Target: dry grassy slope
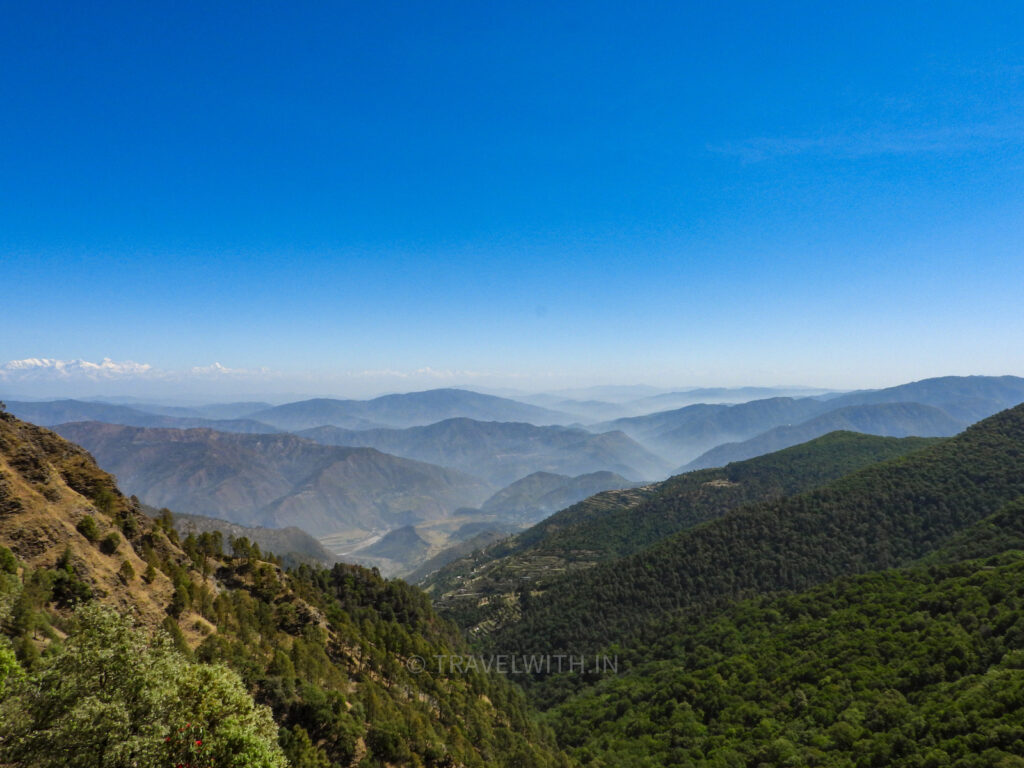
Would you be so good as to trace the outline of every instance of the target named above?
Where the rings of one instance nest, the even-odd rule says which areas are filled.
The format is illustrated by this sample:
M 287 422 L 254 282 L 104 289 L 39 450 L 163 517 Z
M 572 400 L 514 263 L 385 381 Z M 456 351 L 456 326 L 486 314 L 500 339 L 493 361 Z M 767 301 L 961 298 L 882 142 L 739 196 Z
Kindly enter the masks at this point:
M 137 575 L 143 574 L 147 566 L 119 531 L 112 518 L 118 514 L 137 516 L 140 531 L 150 530 L 152 522 L 133 507 L 132 503 L 119 492 L 112 477 L 100 470 L 87 452 L 50 431 L 21 421 L 9 414 L 0 413 L 0 545 L 10 548 L 19 559 L 34 568 L 53 566 L 67 547 L 71 552 L 71 560 L 82 577 L 102 600 L 123 610 L 135 612 L 145 624 L 155 625 L 164 619 L 171 596 L 171 583 L 164 574 L 159 572 L 151 584 L 145 584 L 138 576 L 125 585 L 117 572 L 127 560 Z M 101 532 L 97 543 L 91 543 L 75 527 L 87 515 L 93 515 Z M 100 551 L 99 541 L 115 530 L 123 540 L 115 553 L 108 555 Z M 97 499 L 106 509 L 106 514 L 97 509 Z

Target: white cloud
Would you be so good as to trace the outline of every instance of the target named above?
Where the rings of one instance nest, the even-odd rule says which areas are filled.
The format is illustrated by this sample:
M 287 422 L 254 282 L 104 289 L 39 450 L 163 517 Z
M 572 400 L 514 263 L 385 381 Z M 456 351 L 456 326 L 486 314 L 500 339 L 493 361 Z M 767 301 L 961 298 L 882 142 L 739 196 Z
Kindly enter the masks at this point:
M 0 367 L 0 375 L 9 380 L 47 378 L 73 378 L 82 377 L 94 380 L 146 376 L 157 373 L 151 365 L 132 361 L 116 362 L 107 357 L 98 363 L 81 359 L 69 360 L 62 360 L 50 358 L 29 358 L 10 361 Z

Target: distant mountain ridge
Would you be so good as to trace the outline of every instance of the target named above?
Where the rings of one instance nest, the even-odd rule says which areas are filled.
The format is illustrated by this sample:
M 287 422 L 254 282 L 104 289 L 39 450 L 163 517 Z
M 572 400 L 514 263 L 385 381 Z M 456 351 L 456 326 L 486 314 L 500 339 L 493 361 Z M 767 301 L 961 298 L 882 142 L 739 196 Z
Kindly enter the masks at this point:
M 848 406 L 824 413 L 798 425 L 777 427 L 743 442 L 722 444 L 708 451 L 679 470 L 683 472 L 721 466 L 793 446 L 837 430 L 844 430 L 888 437 L 947 437 L 958 433 L 967 425 L 935 407 L 916 403 L 880 403 Z
M 420 520 L 445 517 L 459 507 L 476 507 L 494 492 L 486 483 L 460 472 L 385 454 L 373 449 L 324 446 L 293 435 L 240 435 L 200 429 L 182 430 L 137 428 L 93 422 L 59 425 L 55 431 L 89 450 L 103 468 L 117 476 L 122 487 L 152 506 L 190 511 L 242 524 L 275 527 L 296 526 L 317 536 L 348 528 L 371 529 L 395 527 Z
M 637 480 L 664 476 L 671 467 L 621 432 L 595 433 L 583 429 L 560 426 L 538 426 L 515 422 L 479 421 L 463 417 L 449 419 L 429 425 L 404 429 L 347 430 L 336 427 L 324 426 L 298 432 L 302 436 L 323 444 L 371 447 L 392 454 L 461 470 L 483 478 L 497 486 L 503 486 L 538 471 L 574 476 L 599 471 L 613 472 Z
M 328 425 L 352 429 L 368 429 L 378 427 L 404 428 L 431 424 L 447 419 L 461 417 L 482 421 L 523 422 L 540 425 L 571 423 L 574 419 L 570 415 L 508 399 L 461 389 L 437 389 L 419 392 L 387 395 L 368 400 L 313 399 L 279 406 L 251 414 L 252 418 L 272 425 L 284 430 L 293 431 Z
M 1024 378 L 1013 376 L 948 376 L 921 380 L 883 389 L 852 392 L 826 400 L 831 405 L 837 407 L 852 405 L 887 403 L 918 403 L 939 408 L 953 418 L 969 424 L 1024 402 Z
M 680 463 L 691 460 L 706 451 L 725 442 L 743 441 L 781 424 L 798 423 L 831 409 L 823 402 L 808 398 L 777 397 L 734 405 L 718 404 L 696 404 L 673 410 L 658 412 L 639 417 L 632 417 L 594 425 L 593 429 L 620 430 L 657 453 Z
M 970 424 L 1004 409 L 1024 402 L 1024 378 L 1009 376 L 969 376 L 932 378 L 884 389 L 802 398 L 776 397 L 733 405 L 717 404 L 698 404 L 672 410 L 596 424 L 591 429 L 608 430 L 619 429 L 654 452 L 686 466 L 704 453 L 724 443 L 742 443 L 775 428 L 800 424 L 826 413 L 852 406 L 911 403 L 937 408 L 962 425 Z M 875 429 L 886 429 L 888 434 L 898 434 L 898 423 L 886 425 L 880 420 L 875 422 Z
M 6 401 L 8 412 L 32 423 L 49 427 L 65 423 L 81 421 L 95 421 L 129 426 L 179 429 L 202 428 L 215 429 L 219 431 L 255 434 L 274 433 L 280 431 L 270 425 L 246 418 L 213 419 L 199 416 L 159 414 L 126 406 L 103 402 L 67 399 L 61 400 L 32 402 L 20 401 Z

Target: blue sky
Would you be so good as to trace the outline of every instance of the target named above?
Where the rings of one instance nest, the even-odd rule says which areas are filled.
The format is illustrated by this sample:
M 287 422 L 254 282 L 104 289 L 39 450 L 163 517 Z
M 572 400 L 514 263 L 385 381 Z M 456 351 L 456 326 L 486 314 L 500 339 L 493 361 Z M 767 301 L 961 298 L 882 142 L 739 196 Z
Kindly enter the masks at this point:
M 105 3 L 40 3 L 5 8 L 0 34 L 0 264 L 5 289 L 0 311 L 0 362 L 32 357 L 131 360 L 176 372 L 217 362 L 235 369 L 269 369 L 273 387 L 350 395 L 445 383 L 532 388 L 611 382 L 699 385 L 800 383 L 835 387 L 878 386 L 942 374 L 1024 374 L 1024 58 L 1024 6 L 1018 3 L 546 3 Z

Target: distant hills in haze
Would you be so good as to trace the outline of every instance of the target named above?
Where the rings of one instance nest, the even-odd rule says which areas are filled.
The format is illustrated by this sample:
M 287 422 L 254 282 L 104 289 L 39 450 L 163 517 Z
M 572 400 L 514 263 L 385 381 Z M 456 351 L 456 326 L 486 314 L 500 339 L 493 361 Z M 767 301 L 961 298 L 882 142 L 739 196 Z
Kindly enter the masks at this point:
M 106 399 L 7 402 L 10 412 L 36 424 L 52 426 L 94 452 L 103 469 L 116 473 L 125 487 L 148 503 L 254 526 L 277 527 L 297 526 L 319 537 L 329 536 L 338 552 L 360 552 L 389 531 L 409 525 L 419 526 L 431 549 L 416 558 L 433 558 L 459 524 L 489 523 L 491 531 L 528 524 L 601 492 L 662 480 L 673 473 L 720 466 L 766 454 L 839 430 L 885 436 L 949 437 L 988 415 L 1024 402 L 1024 378 L 972 376 L 929 379 L 884 389 L 839 393 L 793 388 L 711 388 L 664 392 L 642 387 L 601 388 L 510 398 L 458 389 L 440 389 L 359 400 L 316 398 L 276 406 L 254 400 L 220 404 L 186 406 Z M 446 527 L 423 530 L 425 522 L 451 519 Z M 607 420 L 609 413 L 655 411 Z
M 777 427 L 743 442 L 722 444 L 708 451 L 678 471 L 684 471 L 723 466 L 729 463 L 758 456 L 802 443 L 833 431 L 842 430 L 891 437 L 937 437 L 950 436 L 960 431 L 965 425 L 938 408 L 917 403 L 880 403 L 865 405 L 853 405 L 824 413 L 798 425 Z
M 614 471 L 632 479 L 658 479 L 675 467 L 689 465 L 707 452 L 727 443 L 745 443 L 776 429 L 795 427 L 842 408 L 904 403 L 939 409 L 949 420 L 919 412 L 916 422 L 906 413 L 883 409 L 848 412 L 847 423 L 832 419 L 832 428 L 864 429 L 877 434 L 950 434 L 999 410 L 1024 401 L 1024 378 L 972 376 L 928 379 L 885 389 L 837 393 L 790 387 L 705 388 L 661 393 L 645 387 L 606 387 L 523 397 L 523 401 L 459 389 L 439 389 L 358 400 L 320 398 L 273 406 L 255 401 L 190 407 L 75 400 L 8 402 L 10 412 L 44 426 L 86 420 L 167 429 L 205 428 L 239 433 L 307 432 L 314 439 L 328 444 L 373 447 L 390 453 L 468 471 L 500 486 L 538 470 L 574 475 L 595 471 Z M 748 445 L 741 454 L 786 444 L 777 434 Z M 596 434 L 621 432 L 630 439 L 603 437 L 601 446 L 580 435 L 585 432 Z M 549 427 L 546 433 L 523 434 L 526 427 Z M 571 453 L 582 457 L 574 466 L 567 456 Z M 517 466 L 516 457 L 532 456 L 529 461 Z M 815 435 L 812 425 L 797 436 Z M 570 451 L 566 448 L 574 439 L 580 443 Z
M 655 452 L 677 463 L 685 462 L 722 443 L 746 440 L 782 424 L 798 423 L 831 409 L 826 403 L 810 398 L 776 397 L 734 405 L 716 404 L 696 404 L 673 410 L 661 411 L 643 416 L 620 419 L 595 425 L 595 429 L 620 430 Z
M 946 435 L 952 435 L 969 424 L 1024 401 L 1024 379 L 1011 376 L 994 377 L 973 376 L 935 378 L 883 389 L 804 398 L 776 397 L 733 405 L 717 404 L 700 404 L 592 425 L 592 429 L 622 431 L 659 455 L 685 465 L 712 449 L 725 443 L 744 442 L 777 428 L 801 424 L 824 414 L 855 406 L 904 403 L 930 406 L 943 412 L 948 419 Z M 887 420 L 884 410 L 878 410 L 873 417 L 862 416 L 878 434 L 908 434 L 908 412 L 889 411 L 893 421 Z M 924 417 L 923 427 L 936 434 L 939 419 Z
M 492 488 L 483 481 L 460 472 L 385 454 L 373 449 L 324 446 L 293 435 L 239 435 L 200 429 L 186 430 L 151 429 L 87 422 L 57 426 L 56 432 L 86 448 L 106 470 L 116 475 L 122 487 L 149 505 L 228 519 L 241 524 L 274 527 L 296 526 L 318 536 L 344 529 L 385 529 L 447 515 L 461 507 L 475 507 L 492 495 Z
M 293 431 L 326 425 L 355 429 L 382 427 L 401 428 L 428 425 L 445 419 L 461 417 L 484 421 L 523 422 L 540 425 L 571 423 L 574 419 L 571 415 L 508 399 L 459 389 L 438 389 L 421 392 L 387 395 L 368 400 L 315 399 L 286 404 L 250 414 L 252 418 L 284 430 Z
M 482 511 L 499 515 L 502 519 L 515 519 L 531 516 L 534 520 L 570 506 L 591 496 L 606 491 L 633 488 L 640 484 L 612 472 L 602 471 L 572 477 L 546 472 L 536 472 L 514 482 L 494 495 L 481 506 Z
M 735 404 L 757 399 L 765 399 L 775 397 L 801 397 L 822 396 L 835 393 L 828 390 L 805 387 L 774 387 L 698 388 L 667 392 L 648 387 L 594 387 L 549 394 L 522 396 L 523 401 L 572 414 L 585 424 L 641 415 L 679 408 L 695 404 Z
M 405 429 L 350 430 L 325 425 L 297 433 L 323 444 L 373 447 L 385 452 L 458 469 L 478 476 L 499 487 L 539 471 L 576 475 L 597 471 L 614 472 L 635 480 L 662 478 L 672 467 L 621 432 L 594 433 L 583 429 L 558 426 L 538 426 L 515 422 L 479 421 L 467 418 L 455 418 L 424 426 Z
M 206 428 L 226 432 L 255 433 L 270 433 L 280 431 L 268 424 L 237 416 L 219 418 L 197 415 L 204 412 L 211 414 L 227 414 L 235 410 L 229 407 L 210 406 L 204 409 L 182 409 L 171 407 L 147 406 L 164 412 L 160 413 L 107 402 L 68 399 L 62 400 L 33 402 L 6 400 L 7 410 L 22 419 L 41 426 L 52 426 L 68 422 L 95 421 L 130 426 L 185 429 L 192 428 Z

